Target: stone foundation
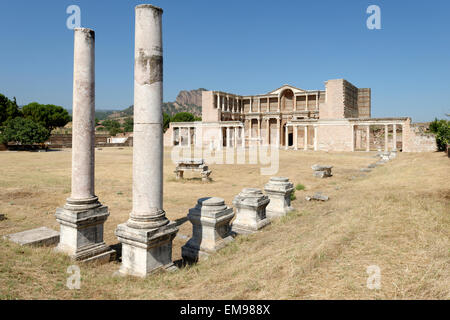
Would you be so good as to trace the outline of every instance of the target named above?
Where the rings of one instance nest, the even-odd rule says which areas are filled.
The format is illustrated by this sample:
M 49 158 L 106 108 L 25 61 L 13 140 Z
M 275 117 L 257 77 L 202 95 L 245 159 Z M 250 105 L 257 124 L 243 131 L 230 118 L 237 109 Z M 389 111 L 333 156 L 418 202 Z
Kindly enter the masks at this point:
M 272 177 L 269 182 L 265 185 L 264 190 L 270 200 L 266 210 L 268 219 L 271 219 L 285 215 L 294 209 L 291 206 L 291 201 L 290 196 L 294 189 L 293 184 L 289 182 L 289 179 L 284 177 Z
M 104 223 L 109 215 L 108 208 L 100 203 L 96 197 L 90 199 L 80 200 L 67 199 L 66 205 L 62 208 L 58 208 L 55 215 L 57 221 L 60 225 L 60 242 L 55 250 L 68 254 L 72 259 L 80 261 L 92 261 L 97 260 L 100 262 L 108 262 L 115 256 L 115 251 L 106 245 L 103 240 L 103 229 Z
M 253 233 L 261 229 L 271 222 L 266 218 L 266 208 L 270 201 L 268 197 L 263 194 L 261 190 L 254 188 L 244 188 L 241 193 L 234 198 L 233 204 L 236 208 L 236 218 L 232 225 L 232 231 L 239 234 L 248 234 Z
M 178 231 L 175 221 L 156 229 L 139 229 L 130 227 L 126 223 L 118 225 L 115 234 L 122 245 L 122 263 L 118 274 L 125 275 L 130 275 L 144 277 L 151 273 L 162 269 L 169 270 L 173 270 L 177 268 L 172 261 L 172 242 Z
M 197 262 L 201 257 L 206 257 L 210 254 L 220 250 L 233 240 L 230 234 L 230 222 L 234 215 L 233 209 L 225 205 L 224 199 L 214 197 L 212 198 L 203 198 L 199 199 L 195 208 L 189 209 L 188 219 L 193 224 L 193 233 L 192 237 L 182 248 L 182 256 L 184 260 Z

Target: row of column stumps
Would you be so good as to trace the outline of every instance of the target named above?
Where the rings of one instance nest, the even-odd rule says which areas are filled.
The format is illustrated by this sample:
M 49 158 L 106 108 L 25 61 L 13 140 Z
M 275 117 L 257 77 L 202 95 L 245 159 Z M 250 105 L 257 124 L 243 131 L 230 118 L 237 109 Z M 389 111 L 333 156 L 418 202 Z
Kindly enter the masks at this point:
M 199 259 L 206 258 L 211 254 L 223 248 L 234 239 L 233 236 L 240 234 L 246 235 L 257 232 L 269 224 L 274 219 L 284 216 L 288 213 L 293 210 L 290 197 L 294 189 L 293 184 L 285 177 L 272 177 L 264 187 L 265 195 L 260 189 L 254 188 L 244 188 L 233 200 L 233 204 L 236 209 L 236 218 L 231 225 L 230 222 L 234 216 L 233 209 L 227 206 L 222 198 L 214 197 L 200 198 L 195 207 L 189 210 L 188 217 L 193 227 L 192 237 L 182 248 L 182 259 L 188 263 L 197 262 Z

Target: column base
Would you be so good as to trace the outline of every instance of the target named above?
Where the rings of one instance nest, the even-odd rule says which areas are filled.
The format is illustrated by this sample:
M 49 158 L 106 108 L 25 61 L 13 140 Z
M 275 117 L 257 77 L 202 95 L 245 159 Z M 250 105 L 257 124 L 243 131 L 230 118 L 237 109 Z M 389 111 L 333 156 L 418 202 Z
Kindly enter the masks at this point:
M 233 203 L 236 208 L 236 219 L 232 222 L 231 232 L 238 234 L 249 234 L 254 233 L 263 228 L 271 222 L 266 216 L 266 208 L 270 201 L 268 197 L 262 193 L 261 189 L 253 188 L 245 188 L 233 199 Z
M 255 225 L 251 225 L 238 223 L 233 223 L 231 228 L 231 232 L 233 233 L 246 235 L 248 234 L 252 234 L 258 231 L 271 223 L 269 219 L 265 217 L 265 219 L 258 221 Z
M 266 185 L 265 184 L 264 190 L 269 198 L 270 201 L 266 209 L 266 216 L 271 220 L 275 218 L 284 216 L 288 213 L 294 210 L 294 209 L 291 205 L 290 195 L 294 191 L 294 187 L 288 178 L 282 177 L 272 177 Z
M 216 242 L 212 248 L 205 248 L 201 246 L 200 247 L 195 243 L 188 241 L 182 248 L 182 257 L 185 261 L 192 262 L 196 262 L 200 260 L 207 259 L 211 255 L 225 247 L 235 239 L 231 236 L 222 239 Z
M 109 215 L 108 207 L 101 205 L 97 197 L 86 199 L 68 199 L 65 206 L 56 210 L 56 219 L 60 225 L 60 240 L 58 245 L 54 251 L 65 253 L 70 256 L 73 260 L 85 262 L 94 262 L 105 263 L 111 261 L 115 256 L 115 251 L 105 244 L 103 240 L 103 225 Z
M 124 275 L 129 275 L 141 277 L 145 277 L 150 274 L 159 270 L 166 270 L 171 271 L 176 270 L 176 266 L 172 263 L 172 242 L 178 231 L 175 221 L 164 226 L 154 229 L 138 229 L 130 227 L 125 223 L 118 225 L 115 234 L 122 245 L 122 263 L 118 273 Z
M 190 262 L 196 262 L 200 259 L 206 258 L 210 255 L 221 249 L 234 240 L 230 233 L 229 223 L 234 216 L 233 209 L 225 205 L 224 199 L 216 197 L 207 197 L 198 199 L 196 206 L 190 209 L 187 217 L 193 226 L 192 238 L 182 247 L 182 256 L 185 261 Z
M 269 220 L 272 220 L 281 217 L 285 216 L 290 212 L 294 210 L 294 208 L 292 207 L 288 207 L 283 211 L 277 211 L 267 210 L 266 208 L 266 215 Z

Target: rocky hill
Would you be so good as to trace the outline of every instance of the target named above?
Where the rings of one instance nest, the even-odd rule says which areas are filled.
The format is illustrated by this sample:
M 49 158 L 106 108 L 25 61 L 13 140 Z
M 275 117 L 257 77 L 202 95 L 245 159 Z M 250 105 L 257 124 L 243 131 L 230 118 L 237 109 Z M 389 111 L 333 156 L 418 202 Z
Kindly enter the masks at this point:
M 201 117 L 202 111 L 202 91 L 206 91 L 208 89 L 201 88 L 197 89 L 188 91 L 184 90 L 180 91 L 175 102 L 167 102 L 163 103 L 163 112 L 168 114 L 172 116 L 177 113 L 182 112 L 191 112 L 194 116 Z M 133 116 L 133 105 L 121 111 L 110 111 L 106 118 L 112 119 Z
M 176 103 L 180 105 L 192 105 L 201 106 L 202 104 L 202 91 L 207 91 L 207 90 L 203 88 L 199 88 L 199 89 L 187 91 L 184 90 L 180 91 L 176 99 Z

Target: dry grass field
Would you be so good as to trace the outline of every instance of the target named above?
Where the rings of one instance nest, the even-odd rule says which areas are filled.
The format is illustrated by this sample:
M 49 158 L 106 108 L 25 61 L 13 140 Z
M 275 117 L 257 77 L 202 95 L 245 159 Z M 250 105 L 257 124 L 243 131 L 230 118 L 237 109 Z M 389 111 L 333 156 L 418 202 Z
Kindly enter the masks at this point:
M 296 191 L 295 212 L 274 222 L 257 234 L 239 237 L 227 248 L 194 266 L 184 267 L 173 273 L 157 273 L 144 279 L 112 276 L 119 267 L 119 261 L 99 266 L 81 264 L 81 290 L 70 290 L 66 287 L 67 269 L 72 263 L 66 256 L 53 252 L 51 248 L 22 247 L 0 239 L 0 299 L 450 299 L 450 163 L 443 153 L 401 154 L 394 160 L 364 175 L 358 170 L 375 161 L 374 153 L 338 153 L 287 151 L 281 150 L 279 176 L 287 176 L 295 184 L 302 183 L 307 190 Z M 6 214 L 8 220 L 0 221 L 0 236 L 42 226 L 58 229 L 54 214 L 56 208 L 63 205 L 70 192 L 71 153 L 70 149 L 57 152 L 38 153 L 24 152 L 0 152 L 0 213 Z M 164 204 L 168 219 L 180 221 L 180 229 L 173 245 L 173 260 L 180 259 L 181 247 L 191 235 L 192 225 L 183 219 L 199 197 L 220 196 L 230 205 L 234 196 L 245 187 L 263 187 L 270 177 L 260 175 L 259 165 L 211 165 L 213 181 L 206 184 L 194 178 L 179 182 L 174 180 L 174 165 L 170 160 L 170 149 L 165 149 Z M 109 245 L 118 244 L 113 232 L 116 225 L 127 221 L 131 206 L 131 179 L 132 149 L 104 148 L 96 152 L 96 192 L 101 202 L 110 208 L 110 216 L 105 225 L 105 240 Z M 368 290 L 366 267 L 377 264 L 381 270 L 381 290 Z M 314 163 L 333 165 L 333 177 L 326 179 L 313 178 L 311 167 Z M 305 196 L 320 190 L 331 197 L 328 202 L 307 202 Z

